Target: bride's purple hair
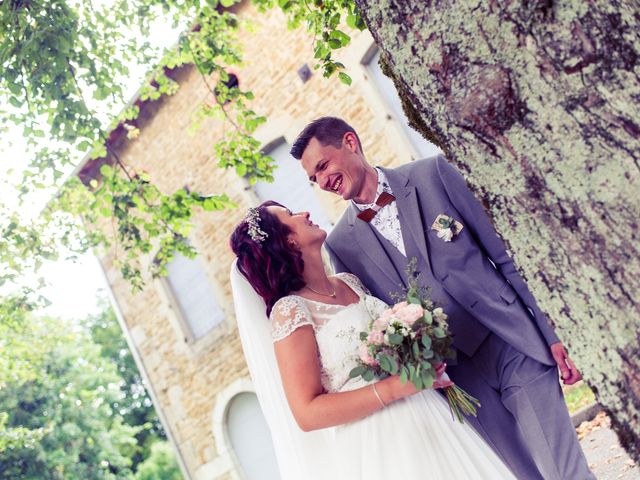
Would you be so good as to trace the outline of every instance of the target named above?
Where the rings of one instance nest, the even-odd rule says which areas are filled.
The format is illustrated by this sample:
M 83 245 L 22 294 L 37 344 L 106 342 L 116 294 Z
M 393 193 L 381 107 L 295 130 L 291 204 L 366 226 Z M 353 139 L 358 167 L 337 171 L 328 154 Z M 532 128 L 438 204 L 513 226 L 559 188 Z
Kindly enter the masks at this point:
M 258 243 L 249 236 L 249 226 L 246 219 L 242 220 L 235 229 L 231 236 L 230 242 L 231 248 L 237 257 L 237 266 L 240 271 L 247 279 L 256 292 L 264 299 L 266 306 L 266 313 L 268 317 L 274 305 L 279 299 L 306 286 L 302 275 L 304 268 L 301 252 L 288 243 L 287 237 L 291 232 L 289 228 L 278 220 L 278 218 L 266 209 L 270 206 L 283 206 L 275 201 L 266 201 L 257 207 L 259 218 L 259 227 L 268 236 Z

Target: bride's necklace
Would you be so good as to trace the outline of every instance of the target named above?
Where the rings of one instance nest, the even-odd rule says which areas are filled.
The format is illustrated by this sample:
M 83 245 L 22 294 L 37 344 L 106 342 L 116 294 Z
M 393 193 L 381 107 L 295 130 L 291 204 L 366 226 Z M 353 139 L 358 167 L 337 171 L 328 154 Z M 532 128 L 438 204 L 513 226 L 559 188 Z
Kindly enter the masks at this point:
M 316 290 L 307 284 L 306 287 L 307 288 L 313 292 L 317 294 L 322 296 L 326 296 L 335 299 L 336 297 L 336 291 L 334 290 L 333 292 L 329 293 L 323 293 Z

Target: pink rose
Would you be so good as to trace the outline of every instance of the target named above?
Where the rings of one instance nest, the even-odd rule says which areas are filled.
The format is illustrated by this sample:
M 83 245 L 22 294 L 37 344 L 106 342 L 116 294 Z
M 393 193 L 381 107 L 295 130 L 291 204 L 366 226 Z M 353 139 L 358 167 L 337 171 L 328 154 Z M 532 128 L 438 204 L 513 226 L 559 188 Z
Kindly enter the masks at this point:
M 378 345 L 382 344 L 384 339 L 384 337 L 381 331 L 377 331 L 373 330 L 375 331 L 370 332 L 368 336 L 367 340 L 369 344 Z
M 392 308 L 393 313 L 397 313 L 400 310 L 406 307 L 409 304 L 405 301 L 401 302 L 400 302 L 394 305 Z
M 379 363 L 370 355 L 367 345 L 361 343 L 359 351 L 359 356 L 362 362 L 370 366 L 375 366 Z
M 386 329 L 390 322 L 394 312 L 390 309 L 386 309 L 379 318 L 374 321 L 373 326 L 374 331 L 382 332 Z
M 411 326 L 420 318 L 424 315 L 424 310 L 420 305 L 414 304 L 409 304 L 400 309 L 396 312 L 396 316 L 401 323 L 406 326 Z

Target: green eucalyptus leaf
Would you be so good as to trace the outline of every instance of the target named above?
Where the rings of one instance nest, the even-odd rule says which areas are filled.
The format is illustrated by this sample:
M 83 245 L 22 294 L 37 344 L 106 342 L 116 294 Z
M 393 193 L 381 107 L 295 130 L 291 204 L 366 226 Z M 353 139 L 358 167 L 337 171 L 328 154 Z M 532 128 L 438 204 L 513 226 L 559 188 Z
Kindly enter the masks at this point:
M 362 374 L 362 378 L 366 381 L 369 382 L 373 380 L 375 376 L 374 371 L 370 369 L 368 369 Z
M 445 331 L 442 327 L 435 327 L 433 331 L 436 338 L 445 338 L 447 335 Z
M 423 369 L 421 373 L 421 377 L 422 383 L 424 388 L 430 388 L 433 384 L 434 380 L 433 376 L 429 370 Z
M 407 299 L 410 304 L 414 304 L 421 305 L 421 301 L 419 297 L 415 296 L 408 296 Z
M 409 376 L 409 371 L 406 366 L 402 366 L 400 370 L 400 380 L 402 384 L 406 384 L 408 380 Z

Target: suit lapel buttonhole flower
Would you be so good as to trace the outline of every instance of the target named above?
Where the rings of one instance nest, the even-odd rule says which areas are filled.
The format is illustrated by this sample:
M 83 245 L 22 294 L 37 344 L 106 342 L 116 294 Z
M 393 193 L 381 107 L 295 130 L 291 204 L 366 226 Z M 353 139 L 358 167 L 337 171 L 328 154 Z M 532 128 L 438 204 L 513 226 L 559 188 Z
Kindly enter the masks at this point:
M 451 242 L 455 236 L 459 234 L 463 230 L 463 225 L 449 216 L 444 214 L 440 214 L 435 220 L 431 228 L 437 232 L 437 236 L 445 242 Z

